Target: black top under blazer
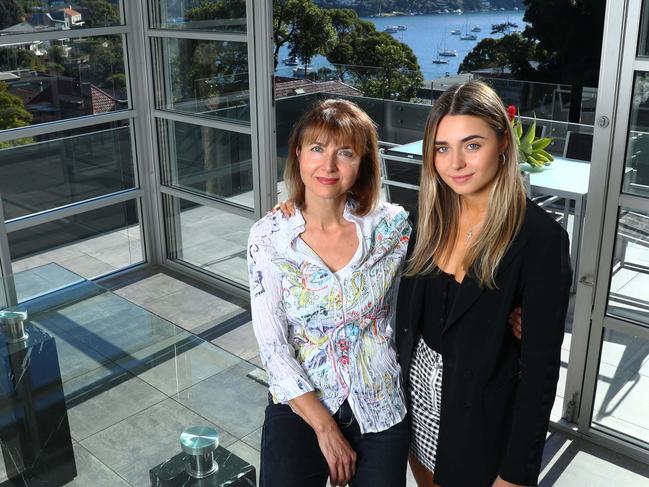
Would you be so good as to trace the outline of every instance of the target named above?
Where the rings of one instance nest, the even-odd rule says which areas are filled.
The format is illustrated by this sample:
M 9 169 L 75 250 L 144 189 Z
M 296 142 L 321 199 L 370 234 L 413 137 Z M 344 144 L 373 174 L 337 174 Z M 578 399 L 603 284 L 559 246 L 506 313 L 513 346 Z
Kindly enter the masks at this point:
M 481 288 L 469 272 L 464 279 L 442 332 L 441 349 L 443 360 L 442 403 L 435 473 L 435 481 L 444 487 L 490 487 L 498 475 L 510 482 L 523 485 L 537 485 L 549 418 L 555 395 L 560 366 L 560 354 L 572 275 L 570 263 L 568 235 L 562 227 L 533 202 L 527 200 L 524 222 L 497 269 L 496 289 Z M 410 361 L 418 338 L 426 278 L 426 276 L 403 277 L 400 285 L 397 309 L 396 342 L 404 380 L 407 384 Z M 508 323 L 509 313 L 517 306 L 522 306 L 522 341 L 515 338 Z M 408 248 L 413 249 L 416 236 L 414 231 Z

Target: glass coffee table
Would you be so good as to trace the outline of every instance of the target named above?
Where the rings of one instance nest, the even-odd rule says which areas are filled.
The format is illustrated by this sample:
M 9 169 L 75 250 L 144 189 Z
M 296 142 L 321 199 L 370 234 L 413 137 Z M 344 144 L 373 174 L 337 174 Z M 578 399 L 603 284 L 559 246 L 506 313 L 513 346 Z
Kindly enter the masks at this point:
M 213 455 L 220 460 L 218 471 L 195 485 L 255 485 L 255 468 L 228 450 L 241 445 L 252 454 L 258 447 L 267 393 L 258 367 L 196 336 L 119 296 L 55 264 L 49 264 L 2 279 L 0 291 L 0 313 L 14 310 L 27 312 L 24 326 L 27 339 L 12 341 L 10 334 L 15 332 L 7 323 L 0 332 L 3 367 L 0 392 L 0 435 L 3 457 L 0 463 L 0 484 L 8 479 L 15 485 L 86 485 L 101 486 L 190 485 L 179 440 L 182 431 L 191 426 L 202 426 L 219 431 L 220 445 Z

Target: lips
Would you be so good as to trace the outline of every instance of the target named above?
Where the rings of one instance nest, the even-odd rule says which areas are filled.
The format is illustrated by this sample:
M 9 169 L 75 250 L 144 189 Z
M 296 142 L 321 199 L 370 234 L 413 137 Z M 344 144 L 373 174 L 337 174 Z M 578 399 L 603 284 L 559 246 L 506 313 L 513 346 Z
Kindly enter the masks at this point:
M 330 178 L 320 177 L 316 177 L 316 179 L 320 184 L 327 185 L 334 185 L 338 182 L 338 178 Z
M 468 174 L 470 175 L 454 176 L 451 177 L 451 178 L 455 183 L 460 184 L 467 182 L 472 176 L 472 174 Z

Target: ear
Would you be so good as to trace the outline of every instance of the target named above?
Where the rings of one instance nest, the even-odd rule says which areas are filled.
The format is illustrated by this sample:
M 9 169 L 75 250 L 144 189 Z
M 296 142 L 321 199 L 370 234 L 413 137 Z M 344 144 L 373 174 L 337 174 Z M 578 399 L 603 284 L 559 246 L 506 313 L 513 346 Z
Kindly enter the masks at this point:
M 509 145 L 509 141 L 507 137 L 503 137 L 501 142 L 500 145 L 500 153 L 503 153 L 507 151 Z
M 301 148 L 298 146 L 295 151 L 296 153 L 297 158 L 299 159 L 301 151 Z

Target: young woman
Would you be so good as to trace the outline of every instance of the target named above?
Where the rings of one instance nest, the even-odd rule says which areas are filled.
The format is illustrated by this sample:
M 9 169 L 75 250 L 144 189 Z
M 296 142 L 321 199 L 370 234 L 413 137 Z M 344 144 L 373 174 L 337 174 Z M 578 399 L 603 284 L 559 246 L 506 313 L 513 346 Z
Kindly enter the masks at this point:
M 377 132 L 370 118 L 354 104 L 340 99 L 321 102 L 304 115 L 292 131 L 284 180 L 297 210 L 289 218 L 273 212 L 255 223 L 249 236 L 248 257 L 253 325 L 268 378 L 271 398 L 266 410 L 262 436 L 260 479 L 261 487 L 324 487 L 328 476 L 333 486 L 404 487 L 409 437 L 405 403 L 391 325 L 394 315 L 397 286 L 411 230 L 404 210 L 399 206 L 378 202 L 380 179 Z
M 536 485 L 560 364 L 560 353 L 571 280 L 568 236 L 561 226 L 526 197 L 518 169 L 517 148 L 505 108 L 496 93 L 483 82 L 471 81 L 448 90 L 434 103 L 425 128 L 422 178 L 416 232 L 410 244 L 407 273 L 400 285 L 396 332 L 400 361 L 409 394 L 411 430 L 410 464 L 419 486 L 466 487 L 496 487 Z M 524 324 L 521 342 L 509 332 L 508 314 L 520 305 Z

